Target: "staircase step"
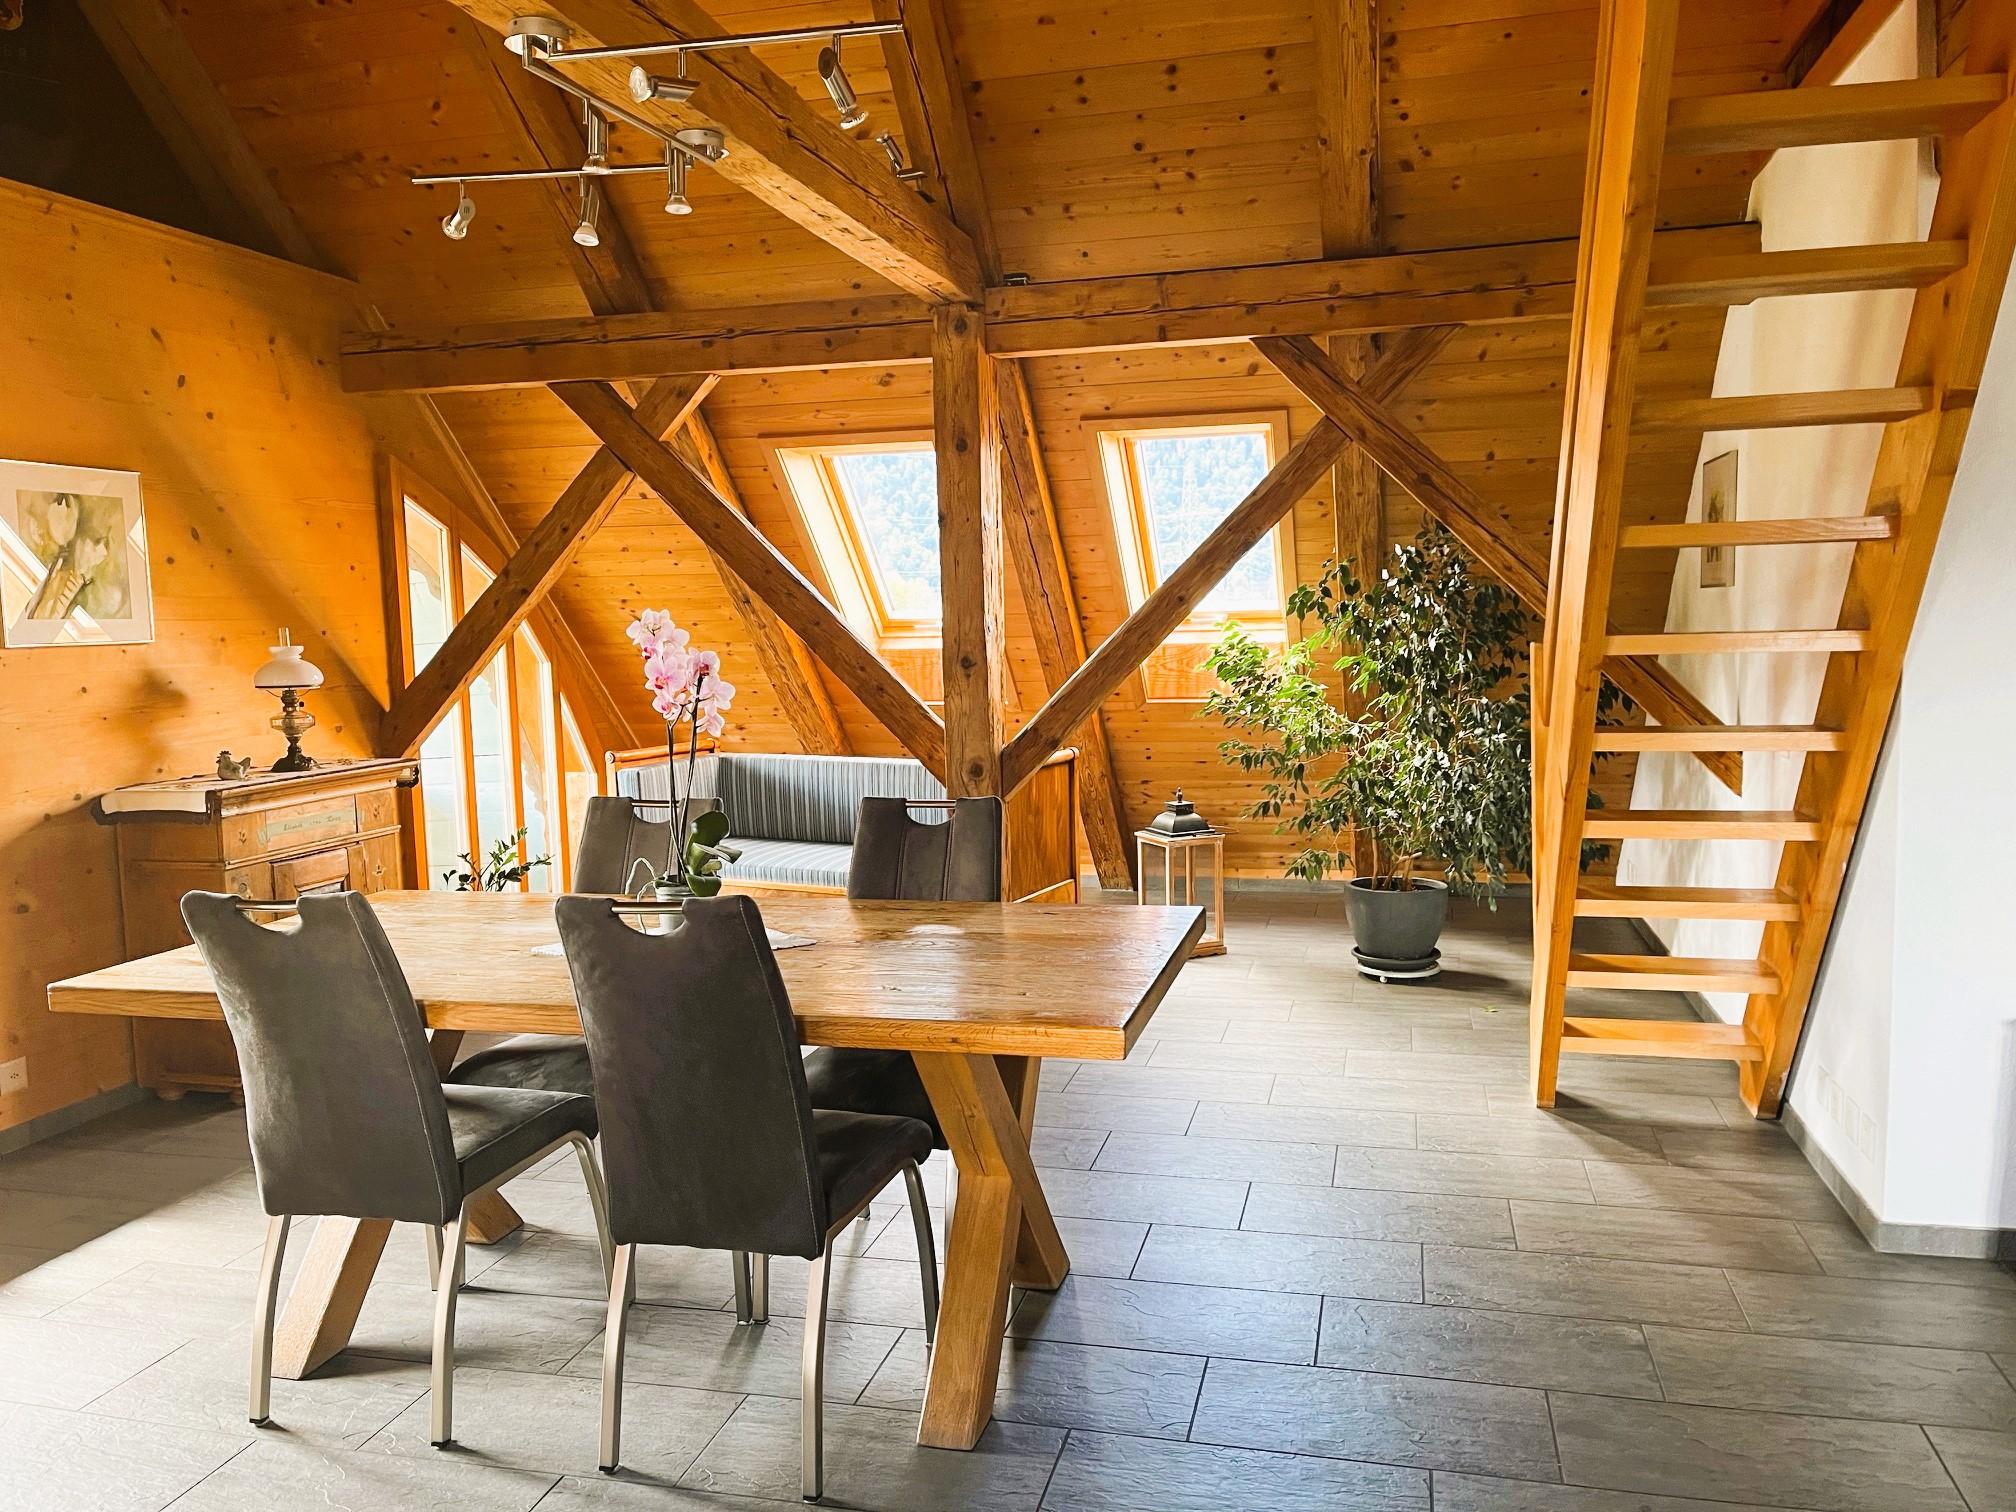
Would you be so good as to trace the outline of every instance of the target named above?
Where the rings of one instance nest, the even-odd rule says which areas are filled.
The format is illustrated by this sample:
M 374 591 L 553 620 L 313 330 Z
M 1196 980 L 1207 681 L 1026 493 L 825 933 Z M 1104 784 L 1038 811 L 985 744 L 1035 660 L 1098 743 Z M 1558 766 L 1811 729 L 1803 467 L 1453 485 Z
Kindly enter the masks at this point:
M 1868 649 L 1872 633 L 1866 630 L 1800 629 L 1774 630 L 1667 632 L 1639 634 L 1613 634 L 1605 639 L 1603 649 L 1605 656 L 1648 656 L 1698 654 L 1856 652 Z
M 1566 1017 L 1560 1049 L 1565 1053 L 1752 1061 L 1762 1059 L 1762 1047 L 1742 1024 L 1725 1024 L 1694 1021 Z
M 1647 305 L 1731 306 L 1769 297 L 1927 287 L 1966 266 L 1968 244 L 1963 240 L 1939 240 L 1745 253 L 1699 254 L 1671 258 L 1655 266 L 1646 296 Z
M 1623 990 L 1773 992 L 1779 987 L 1777 975 L 1767 966 L 1756 960 L 1578 952 L 1570 956 L 1566 981 L 1569 988 L 1607 988 Z
M 1773 888 L 1731 888 L 1618 884 L 1591 877 L 1582 882 L 1573 907 L 1576 917 L 1674 918 L 1725 919 L 1792 922 L 1801 917 L 1797 898 Z
M 1649 839 L 1694 839 L 1808 841 L 1820 839 L 1822 824 L 1808 815 L 1790 811 L 1589 809 L 1583 827 L 1584 838 L 1598 840 Z
M 1638 404 L 1633 415 L 1633 429 L 1642 432 L 1703 432 L 1896 422 L 1927 412 L 1934 401 L 1929 387 L 1914 387 L 1816 391 L 1645 401 Z
M 2003 100 L 2008 83 L 2001 73 L 1984 73 L 1846 85 L 1691 97 L 1674 100 L 1669 109 L 1665 149 L 1671 155 L 1700 155 L 1835 143 L 1905 139 L 1960 132 L 1978 121 Z
M 1600 752 L 1674 751 L 1679 752 L 1728 751 L 1784 752 L 1833 751 L 1846 748 L 1846 732 L 1810 726 L 1774 725 L 1719 725 L 1603 726 L 1596 730 L 1595 749 Z
M 1707 521 L 1625 526 L 1619 535 L 1619 548 L 1661 549 L 1665 548 L 1819 543 L 1887 539 L 1896 536 L 1899 523 L 1894 515 L 1866 515 L 1808 517 L 1804 518 Z

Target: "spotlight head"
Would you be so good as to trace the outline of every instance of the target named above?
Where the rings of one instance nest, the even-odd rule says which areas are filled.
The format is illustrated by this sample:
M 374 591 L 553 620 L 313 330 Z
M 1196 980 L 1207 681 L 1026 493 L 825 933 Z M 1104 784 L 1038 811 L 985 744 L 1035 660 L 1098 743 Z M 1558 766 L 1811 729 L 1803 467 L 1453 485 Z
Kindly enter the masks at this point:
M 458 205 L 440 222 L 443 232 L 450 240 L 459 241 L 466 238 L 475 212 L 475 207 L 465 188 L 459 187 Z
M 606 167 L 609 136 L 609 123 L 607 118 L 592 105 L 584 105 L 584 116 L 586 143 L 585 166 L 596 169 Z
M 581 210 L 578 222 L 572 233 L 572 242 L 584 247 L 596 247 L 600 245 L 599 220 L 601 200 L 599 186 L 591 180 L 583 179 L 581 186 Z
M 629 77 L 629 91 L 634 101 L 641 104 L 655 101 L 673 104 L 683 103 L 690 99 L 697 88 L 697 81 L 685 78 L 682 67 L 679 76 L 669 78 L 654 75 L 640 65 L 632 68 Z
M 504 46 L 512 53 L 527 59 L 551 52 L 563 44 L 573 31 L 566 23 L 549 16 L 532 14 L 518 17 L 511 22 L 504 39 Z
M 690 215 L 693 209 L 686 193 L 687 178 L 690 166 L 690 158 L 684 152 L 668 147 L 666 157 L 668 192 L 664 207 L 665 213 L 673 215 Z
M 843 129 L 853 130 L 865 122 L 867 115 L 843 69 L 837 45 L 821 49 L 817 65 L 820 78 L 839 113 L 839 123 Z

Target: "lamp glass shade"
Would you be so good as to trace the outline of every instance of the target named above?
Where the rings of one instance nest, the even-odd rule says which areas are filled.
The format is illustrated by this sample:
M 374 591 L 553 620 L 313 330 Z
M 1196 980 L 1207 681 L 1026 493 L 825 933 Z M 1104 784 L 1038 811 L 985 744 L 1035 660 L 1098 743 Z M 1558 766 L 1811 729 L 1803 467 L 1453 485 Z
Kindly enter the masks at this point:
M 294 644 L 283 630 L 281 644 L 269 647 L 271 658 L 256 671 L 254 678 L 255 688 L 276 692 L 288 689 L 302 690 L 320 687 L 325 679 L 322 671 L 305 659 L 303 647 Z

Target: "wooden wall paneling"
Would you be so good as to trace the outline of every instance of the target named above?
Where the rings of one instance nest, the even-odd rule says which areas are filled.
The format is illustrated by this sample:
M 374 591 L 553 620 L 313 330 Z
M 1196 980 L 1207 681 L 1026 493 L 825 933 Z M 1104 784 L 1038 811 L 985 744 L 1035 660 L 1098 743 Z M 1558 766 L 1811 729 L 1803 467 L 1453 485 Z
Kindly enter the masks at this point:
M 933 373 L 934 433 L 940 542 L 946 782 L 951 797 L 1003 795 L 1001 752 L 1005 737 L 1005 590 L 1002 530 L 1000 430 L 997 387 L 992 361 L 983 350 L 981 315 L 976 305 L 946 305 L 936 310 Z
M 736 144 L 728 157 L 707 170 L 749 192 L 905 290 L 933 300 L 974 298 L 982 287 L 977 257 L 970 240 L 931 206 L 895 180 L 878 147 L 853 140 L 788 86 L 752 51 L 691 54 L 687 64 L 702 83 L 703 105 L 653 103 L 633 107 L 641 117 L 673 129 L 699 125 L 719 126 Z M 582 47 L 662 40 L 668 23 L 685 36 L 722 35 L 722 29 L 694 0 L 660 0 L 649 12 L 627 0 L 561 0 L 551 11 L 574 30 L 570 43 Z M 627 60 L 571 67 L 568 75 L 616 100 L 627 97 Z M 462 9 L 502 34 L 519 12 L 511 0 L 456 0 Z
M 847 685 L 929 770 L 942 774 L 945 769 L 945 727 L 776 548 L 718 496 L 682 461 L 640 425 L 628 407 L 606 384 L 556 385 L 555 392 L 658 496 L 774 610 L 798 631 L 812 651 Z

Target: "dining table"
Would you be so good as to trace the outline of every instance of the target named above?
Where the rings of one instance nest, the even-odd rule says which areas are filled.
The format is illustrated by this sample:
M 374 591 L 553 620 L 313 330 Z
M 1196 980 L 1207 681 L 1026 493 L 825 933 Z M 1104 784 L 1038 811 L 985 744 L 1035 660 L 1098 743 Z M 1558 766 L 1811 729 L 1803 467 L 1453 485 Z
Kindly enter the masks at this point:
M 1189 957 L 1205 923 L 1201 908 L 880 901 L 738 886 L 758 902 L 768 929 L 811 941 L 775 955 L 805 1045 L 903 1050 L 912 1056 L 943 1128 L 958 1175 L 948 1222 L 941 1307 L 917 1438 L 922 1445 L 971 1449 L 991 1420 L 1012 1286 L 1053 1291 L 1065 1281 L 1070 1261 L 1029 1149 L 1043 1059 L 1122 1060 Z M 580 1034 L 581 1024 L 548 893 L 389 891 L 370 898 L 425 1018 L 437 1066 L 449 1070 L 467 1033 Z M 274 1373 L 300 1380 L 347 1345 L 391 1227 L 380 1220 L 323 1217 L 297 1275 L 275 1338 Z M 221 1019 L 215 985 L 194 946 L 186 946 L 55 982 L 47 991 L 53 1012 L 168 1019 Z M 520 1221 L 500 1195 L 471 1213 L 471 1239 L 496 1243 Z

